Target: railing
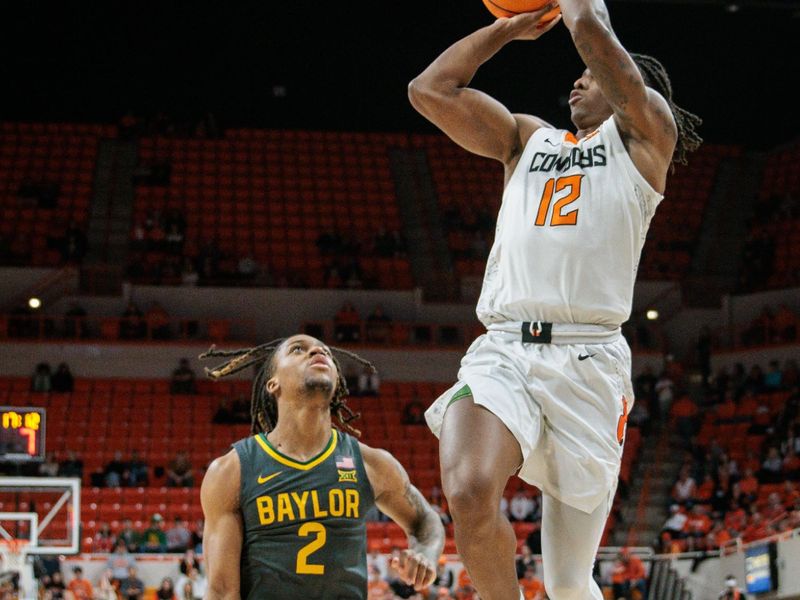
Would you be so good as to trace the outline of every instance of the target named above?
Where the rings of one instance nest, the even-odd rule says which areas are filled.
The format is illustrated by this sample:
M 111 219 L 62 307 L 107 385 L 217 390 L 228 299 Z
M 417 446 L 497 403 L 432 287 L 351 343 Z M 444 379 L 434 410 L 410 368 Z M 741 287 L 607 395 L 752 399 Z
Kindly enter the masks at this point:
M 202 319 L 101 317 L 29 314 L 0 314 L 0 339 L 19 339 L 45 341 L 79 341 L 84 340 L 114 342 L 120 341 L 151 342 L 165 342 L 185 340 L 198 340 L 218 342 L 229 340 L 250 340 L 254 334 L 254 321 L 235 319 Z

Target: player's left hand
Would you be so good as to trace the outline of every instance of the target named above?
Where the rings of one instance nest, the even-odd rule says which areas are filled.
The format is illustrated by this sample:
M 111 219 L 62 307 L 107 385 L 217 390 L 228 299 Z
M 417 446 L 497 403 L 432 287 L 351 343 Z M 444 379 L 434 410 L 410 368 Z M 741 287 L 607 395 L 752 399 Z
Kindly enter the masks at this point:
M 391 566 L 397 571 L 403 581 L 408 585 L 412 585 L 416 591 L 420 591 L 435 581 L 436 575 L 436 569 L 432 562 L 422 554 L 409 549 L 406 549 L 401 552 L 399 557 L 392 558 Z

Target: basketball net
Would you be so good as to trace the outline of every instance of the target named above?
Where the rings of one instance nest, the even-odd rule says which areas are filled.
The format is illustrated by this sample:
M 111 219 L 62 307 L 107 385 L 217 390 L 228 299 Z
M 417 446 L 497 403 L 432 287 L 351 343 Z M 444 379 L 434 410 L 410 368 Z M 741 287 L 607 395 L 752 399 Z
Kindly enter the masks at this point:
M 25 600 L 29 598 L 35 598 L 34 585 L 33 568 L 27 561 L 29 542 L 28 540 L 14 538 L 10 539 L 0 539 L 0 560 L 3 562 L 0 565 L 0 582 L 5 583 L 7 579 L 13 576 L 14 573 L 19 574 L 19 592 L 18 596 L 21 600 Z

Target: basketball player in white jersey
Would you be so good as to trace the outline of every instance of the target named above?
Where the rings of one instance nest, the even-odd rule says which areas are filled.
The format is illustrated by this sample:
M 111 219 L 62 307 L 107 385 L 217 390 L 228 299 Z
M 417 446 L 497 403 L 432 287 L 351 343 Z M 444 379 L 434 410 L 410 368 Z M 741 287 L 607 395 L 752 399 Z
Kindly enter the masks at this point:
M 694 130 L 701 120 L 674 105 L 669 79 L 658 60 L 628 53 L 612 31 L 605 6 L 600 0 L 559 0 L 562 16 L 545 26 L 539 18 L 553 7 L 496 21 L 452 45 L 410 84 L 409 97 L 415 108 L 466 150 L 501 161 L 505 167 L 505 189 L 477 312 L 488 332 L 475 340 L 462 361 L 457 383 L 429 408 L 425 417 L 439 439 L 443 487 L 453 516 L 458 549 L 483 600 L 515 600 L 521 595 L 514 570 L 515 535 L 498 509 L 509 476 L 515 474 L 543 491 L 542 545 L 545 587 L 550 600 L 602 599 L 602 593 L 592 577 L 593 562 L 616 489 L 627 416 L 633 405 L 630 350 L 619 328 L 630 316 L 635 273 L 648 226 L 664 191 L 669 168 L 701 143 Z M 576 80 L 569 101 L 575 134 L 555 128 L 535 116 L 510 113 L 500 102 L 468 86 L 478 68 L 511 40 L 535 40 L 555 26 L 562 18 L 587 69 Z

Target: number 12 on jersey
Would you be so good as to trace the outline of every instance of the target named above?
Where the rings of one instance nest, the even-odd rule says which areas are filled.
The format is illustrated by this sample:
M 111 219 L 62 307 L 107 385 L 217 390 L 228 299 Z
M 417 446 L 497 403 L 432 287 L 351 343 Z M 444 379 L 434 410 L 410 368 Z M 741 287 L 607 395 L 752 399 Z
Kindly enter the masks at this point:
M 579 209 L 577 208 L 565 213 L 563 209 L 579 199 L 581 192 L 581 186 L 583 175 L 576 174 L 557 178 L 551 178 L 546 181 L 543 193 L 540 202 L 535 222 L 535 226 L 546 226 L 552 200 L 554 195 L 560 195 L 553 207 L 550 222 L 550 226 L 576 225 Z

